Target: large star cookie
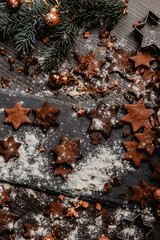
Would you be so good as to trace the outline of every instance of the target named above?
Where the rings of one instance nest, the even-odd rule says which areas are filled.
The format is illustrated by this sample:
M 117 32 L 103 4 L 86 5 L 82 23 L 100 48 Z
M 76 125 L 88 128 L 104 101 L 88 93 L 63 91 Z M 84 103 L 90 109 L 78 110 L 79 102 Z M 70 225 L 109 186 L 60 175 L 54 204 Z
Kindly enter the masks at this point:
M 142 52 L 139 50 L 137 50 L 137 52 L 136 56 L 130 57 L 130 61 L 131 60 L 135 62 L 135 68 L 136 68 L 143 65 L 144 66 L 148 67 L 149 69 L 150 67 L 150 62 L 157 60 L 151 56 L 149 52 Z
M 5 113 L 6 112 L 8 116 L 4 121 L 4 123 L 12 123 L 15 129 L 17 130 L 23 122 L 24 123 L 30 123 L 30 121 L 28 117 L 27 118 L 27 114 L 31 111 L 30 110 L 29 108 L 22 108 L 19 102 L 17 102 L 13 109 L 5 109 Z
M 138 143 L 134 138 L 132 142 L 124 142 L 122 143 L 124 147 L 125 147 L 127 151 L 124 156 L 123 159 L 128 160 L 132 160 L 135 167 L 138 167 L 140 164 L 142 160 L 150 160 L 150 159 L 147 153 L 143 151 L 137 150 L 138 144 Z
M 99 131 L 103 133 L 106 138 L 108 138 L 110 135 L 112 128 L 117 127 L 121 127 L 122 125 L 122 123 L 118 120 L 117 115 L 119 108 L 119 106 L 109 106 L 105 104 L 100 104 L 95 110 L 91 110 L 87 112 L 87 116 L 91 119 L 91 123 L 89 127 L 89 131 Z
M 154 201 L 154 192 L 157 188 L 158 187 L 153 187 L 148 185 L 145 180 L 142 180 L 138 186 L 132 186 L 131 188 L 132 192 L 132 196 L 130 197 L 130 201 L 133 201 L 138 203 L 143 206 L 149 205 L 153 203 Z
M 116 72 L 120 73 L 122 76 L 123 77 L 130 77 L 129 74 L 132 73 L 133 69 L 133 64 L 129 60 L 132 55 L 133 52 L 131 51 L 125 51 L 124 49 L 120 48 L 114 50 L 116 51 L 107 56 L 107 60 L 111 63 L 109 69 L 109 73 L 113 73 Z
M 144 105 L 143 99 L 140 99 L 137 103 L 136 105 L 131 105 L 127 104 L 125 105 L 127 109 L 128 113 L 128 114 L 121 119 L 121 121 L 129 123 L 132 125 L 133 132 L 135 132 L 139 130 L 142 127 L 150 128 L 150 124 L 149 117 L 155 112 L 151 109 L 146 109 Z
M 60 145 L 53 147 L 53 151 L 57 154 L 57 157 L 56 162 L 52 162 L 53 166 L 54 164 L 55 170 L 54 175 L 60 175 L 65 179 L 69 172 L 71 172 L 71 171 L 73 167 L 76 162 L 76 160 L 80 159 L 83 155 L 79 147 L 80 140 L 74 140 L 70 141 L 65 137 L 63 135 Z
M 93 51 L 92 51 L 87 55 L 85 56 L 77 54 L 76 55 L 77 58 L 79 63 L 75 71 L 75 72 L 80 74 L 83 75 L 86 80 L 90 80 L 93 77 L 103 78 L 103 76 L 101 70 L 100 70 L 102 66 L 107 62 L 103 60 L 98 60 L 95 56 Z
M 48 102 L 49 101 L 46 101 L 41 108 L 37 108 L 33 109 L 33 111 L 36 115 L 36 117 L 33 122 L 33 125 L 40 126 L 44 132 L 48 132 L 47 131 L 51 125 L 52 126 L 55 128 L 59 125 L 59 123 L 56 117 L 56 115 L 61 111 L 57 108 L 51 108 Z
M 12 136 L 10 137 L 9 137 L 7 141 L 3 140 L 0 140 L 0 155 L 4 155 L 3 156 L 5 160 L 5 162 L 8 162 L 10 158 L 14 158 L 15 159 L 19 157 L 19 154 L 18 149 L 21 145 L 21 143 L 17 142 L 16 143 L 13 136 Z

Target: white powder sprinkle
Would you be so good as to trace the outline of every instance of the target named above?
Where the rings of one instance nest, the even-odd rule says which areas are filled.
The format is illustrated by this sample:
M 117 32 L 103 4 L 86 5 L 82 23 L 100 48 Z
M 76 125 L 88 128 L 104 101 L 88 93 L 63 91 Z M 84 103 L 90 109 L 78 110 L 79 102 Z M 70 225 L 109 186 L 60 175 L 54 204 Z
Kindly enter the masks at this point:
M 96 152 L 91 153 L 79 163 L 73 171 L 73 172 L 69 174 L 66 182 L 63 187 L 64 188 L 66 187 L 78 193 L 85 193 L 90 194 L 92 190 L 93 191 L 99 191 L 103 190 L 105 183 L 109 181 L 112 177 L 116 176 L 118 177 L 119 176 L 127 170 L 129 169 L 134 171 L 134 170 L 128 163 L 128 162 L 124 164 L 120 159 L 118 154 L 113 154 L 113 150 L 108 147 L 100 146 L 96 151 Z M 119 152 L 121 151 L 119 148 Z
M 30 179 L 30 176 L 35 177 L 42 178 L 44 177 L 43 173 L 43 169 L 45 169 L 45 161 L 49 161 L 43 157 L 39 151 L 39 142 L 38 137 L 36 137 L 33 133 L 27 132 L 26 131 L 24 141 L 18 150 L 20 157 L 14 160 L 12 159 L 7 163 L 5 163 L 3 156 L 0 156 L 0 172 L 1 176 L 5 179 L 9 179 L 11 178 L 16 180 L 17 181 Z M 16 141 L 20 142 L 22 141 L 20 141 L 15 138 Z
M 93 124 L 94 124 L 96 129 L 98 130 L 102 130 L 103 126 L 103 122 L 101 120 L 97 119 L 93 119 Z

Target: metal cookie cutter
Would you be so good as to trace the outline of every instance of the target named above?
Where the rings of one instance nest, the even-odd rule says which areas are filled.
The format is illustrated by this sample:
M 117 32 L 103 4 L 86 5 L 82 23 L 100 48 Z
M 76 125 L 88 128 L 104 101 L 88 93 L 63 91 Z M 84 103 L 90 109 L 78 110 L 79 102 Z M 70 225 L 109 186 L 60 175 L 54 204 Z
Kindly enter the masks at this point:
M 122 221 L 123 229 L 117 234 L 117 238 L 123 240 L 133 240 L 135 239 L 134 226 L 136 226 L 138 228 L 140 225 L 143 231 L 144 229 L 144 232 L 146 240 L 148 240 L 148 235 L 153 231 L 153 227 L 148 225 L 144 224 L 141 214 L 136 215 L 133 219 L 134 220 L 124 219 Z M 144 235 L 143 236 L 144 238 Z
M 141 23 L 136 25 L 135 28 L 135 32 L 138 37 L 139 37 L 141 44 L 141 48 L 145 49 L 146 48 L 153 48 L 159 52 L 160 54 L 160 18 L 151 11 L 150 10 L 147 16 L 145 21 Z M 149 32 L 146 33 L 142 33 L 142 27 L 143 29 L 147 22 L 148 23 L 149 23 L 150 22 L 152 24 L 153 28 L 147 31 Z

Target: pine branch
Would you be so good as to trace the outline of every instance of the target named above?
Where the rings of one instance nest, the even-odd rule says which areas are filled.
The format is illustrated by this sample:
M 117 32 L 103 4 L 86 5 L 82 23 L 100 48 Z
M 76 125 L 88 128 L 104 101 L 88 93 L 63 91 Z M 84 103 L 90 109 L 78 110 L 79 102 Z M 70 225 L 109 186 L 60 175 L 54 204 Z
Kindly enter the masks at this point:
M 20 23 L 18 17 L 18 15 L 17 14 L 11 15 L 9 15 L 9 13 L 7 9 L 6 10 L 6 6 L 2 8 L 1 7 L 0 16 L 0 28 L 1 38 L 3 39 L 11 37 L 13 33 L 14 34 L 16 32 L 19 27 Z
M 19 52 L 26 53 L 35 49 L 35 48 L 37 41 L 39 29 L 43 29 L 45 26 L 44 16 L 48 11 L 49 7 L 44 4 L 44 3 L 37 0 L 38 1 L 34 1 L 32 5 L 29 7 L 25 4 L 23 4 L 22 9 L 19 14 L 19 17 L 20 25 L 14 38 L 16 45 L 17 51 Z M 44 15 L 41 14 L 44 12 Z
M 51 44 L 49 45 L 45 51 L 43 58 L 40 60 L 41 66 L 42 64 L 42 69 L 46 69 L 47 68 L 49 69 L 56 66 L 59 66 L 64 60 L 71 52 L 73 50 L 74 44 L 76 40 L 78 32 L 78 26 L 70 22 L 70 18 L 67 16 L 63 16 L 60 20 L 59 26 L 55 29 Z
M 60 6 L 58 10 L 58 14 L 60 18 L 59 24 L 54 27 L 49 27 L 45 22 L 45 15 L 50 11 L 50 7 L 41 0 L 36 0 L 28 6 L 25 1 L 21 6 L 19 10 L 13 13 L 8 10 L 6 3 L 0 3 L 0 34 L 3 39 L 13 36 L 15 41 L 16 47 L 18 52 L 27 53 L 35 48 L 38 38 L 47 35 L 51 41 L 50 45 L 46 48 L 43 59 L 41 57 L 41 62 L 43 65 L 43 69 L 47 68 L 51 68 L 60 65 L 64 60 L 71 52 L 73 48 L 77 38 L 78 32 L 78 28 L 84 27 L 91 28 L 96 27 L 103 22 L 107 25 L 113 25 L 118 19 L 124 15 L 124 10 L 126 9 L 126 5 L 124 4 L 123 0 L 62 0 Z M 55 0 L 48 0 L 49 5 L 53 6 L 53 7 L 57 4 Z
M 122 0 L 82 0 L 63 0 L 61 6 L 61 12 L 65 11 L 70 17 L 79 27 L 86 27 L 91 28 L 95 27 L 101 23 L 106 23 L 106 25 L 111 25 L 115 24 L 117 20 L 123 16 L 123 13 L 127 6 Z
M 19 31 L 19 32 L 15 34 L 14 39 L 16 44 L 16 48 L 18 52 L 22 52 L 24 54 L 30 51 L 30 50 L 34 50 L 37 40 L 36 42 L 36 32 L 34 24 L 31 28 L 27 23 L 23 28 L 23 32 L 21 31 Z
M 52 40 L 53 41 L 47 48 L 41 62 L 43 69 L 49 68 L 49 69 L 54 67 L 60 65 L 64 60 L 70 53 L 73 48 L 76 41 L 78 31 L 78 27 L 85 27 L 92 28 L 98 26 L 101 22 L 105 22 L 107 26 L 108 25 L 113 25 L 119 18 L 123 16 L 123 13 L 126 7 L 121 0 L 108 0 L 110 1 L 102 0 L 89 0 L 91 1 L 86 0 L 80 1 L 82 0 L 62 0 L 60 7 L 60 14 L 65 17 L 64 12 L 68 17 L 68 27 L 65 23 L 66 23 L 66 18 L 62 17 L 59 24 L 53 31 L 54 37 Z M 64 41 L 64 36 L 67 36 L 67 40 Z M 71 23 L 70 21 L 71 18 Z
M 83 0 L 83 4 L 82 5 L 82 1 L 79 1 L 79 5 L 77 1 L 71 1 L 74 6 L 72 7 L 78 9 L 73 13 L 72 18 L 75 23 L 79 25 L 79 27 L 85 27 L 90 28 L 97 27 L 100 23 L 104 23 L 107 25 L 112 25 L 116 23 L 123 15 L 123 13 L 127 6 L 120 0 L 108 0 L 110 1 L 102 0 L 93 0 L 87 1 L 89 0 Z
M 44 19 L 45 14 L 49 11 L 49 7 L 41 1 L 37 0 L 33 2 L 33 3 L 30 7 L 24 2 L 21 6 L 20 10 L 15 13 L 11 14 L 8 10 L 6 6 L 0 11 L 0 32 L 2 36 L 3 39 L 8 38 L 14 34 L 14 38 L 16 46 L 18 52 L 26 53 L 35 48 L 37 41 L 38 35 L 38 31 L 41 29 L 45 28 L 46 25 Z M 44 15 L 41 14 L 44 13 Z

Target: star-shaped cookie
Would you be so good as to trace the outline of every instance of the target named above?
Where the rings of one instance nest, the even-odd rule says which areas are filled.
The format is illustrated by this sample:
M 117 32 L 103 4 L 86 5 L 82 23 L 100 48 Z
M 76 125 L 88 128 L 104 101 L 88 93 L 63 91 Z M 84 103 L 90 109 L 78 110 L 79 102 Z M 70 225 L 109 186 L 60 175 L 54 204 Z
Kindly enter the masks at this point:
M 133 93 L 137 98 L 138 99 L 142 97 L 145 92 L 147 87 L 152 80 L 155 72 L 153 69 L 143 69 L 143 73 L 142 76 L 137 76 L 131 87 L 128 91 L 129 93 Z
M 51 202 L 47 204 L 49 204 L 49 208 L 46 212 L 47 215 L 50 215 L 54 218 L 58 218 L 63 216 L 64 214 L 65 209 L 66 211 L 66 207 L 61 204 L 60 200 L 55 201 L 57 202 Z
M 131 61 L 129 61 L 129 60 L 132 55 L 133 51 L 125 51 L 124 49 L 120 48 L 116 49 L 115 48 L 115 53 L 112 53 L 107 56 L 107 60 L 111 63 L 109 69 L 108 69 L 110 74 L 111 73 L 118 72 L 122 77 L 126 77 L 128 78 L 130 73 L 132 73 L 133 69 L 133 65 Z
M 60 145 L 53 147 L 53 151 L 57 154 L 57 158 L 56 162 L 57 164 L 61 164 L 65 163 L 71 166 L 73 165 L 71 164 L 75 164 L 76 160 L 80 159 L 82 157 L 82 153 L 79 147 L 80 140 L 73 140 L 71 141 L 67 139 L 67 138 L 63 136 L 61 141 L 61 145 Z
M 87 116 L 91 119 L 91 123 L 89 127 L 89 131 L 99 131 L 104 134 L 104 135 L 107 139 L 110 135 L 112 128 L 117 127 L 121 127 L 122 125 L 122 123 L 118 120 L 117 116 L 119 108 L 119 106 L 109 106 L 105 104 L 99 104 L 97 108 L 98 109 L 87 111 Z
M 42 230 L 43 230 L 41 226 L 39 226 L 38 222 L 34 220 L 33 223 L 25 223 L 24 226 L 26 230 L 24 234 L 24 237 L 26 237 L 30 239 L 33 239 L 38 240 L 43 236 L 42 233 L 43 233 Z
M 150 128 L 150 124 L 149 117 L 155 112 L 151 109 L 146 109 L 142 98 L 137 102 L 137 104 L 136 105 L 132 105 L 128 104 L 125 105 L 127 109 L 128 113 L 128 114 L 121 119 L 121 121 L 129 123 L 132 125 L 133 132 L 139 131 L 138 130 L 142 127 Z
M 124 156 L 123 159 L 128 160 L 132 160 L 135 167 L 138 167 L 140 164 L 142 160 L 150 160 L 150 159 L 147 153 L 143 151 L 137 150 L 138 144 L 138 143 L 134 138 L 132 142 L 124 142 L 122 143 L 124 147 L 125 147 L 127 151 Z
M 5 160 L 5 162 L 8 162 L 10 158 L 14 158 L 15 159 L 19 157 L 19 154 L 18 149 L 21 145 L 21 143 L 17 142 L 16 143 L 13 136 L 12 136 L 10 137 L 9 137 L 7 141 L 3 140 L 0 140 L 0 155 L 4 155 L 3 156 Z
M 137 149 L 146 149 L 151 156 L 155 148 L 154 143 L 154 142 L 156 135 L 156 131 L 153 131 L 149 128 L 144 128 L 144 129 L 143 133 L 139 133 L 135 134 L 135 135 L 139 141 L 139 143 Z
M 60 165 L 55 163 L 57 162 L 52 162 L 52 166 L 53 165 L 55 169 L 54 174 L 54 176 L 62 176 L 64 180 L 66 179 L 67 175 L 71 172 L 73 168 L 66 164 L 62 164 Z
M 154 201 L 154 195 L 153 197 L 154 192 L 157 188 L 158 187 L 153 187 L 148 185 L 146 181 L 143 179 L 138 186 L 132 186 L 131 188 L 132 192 L 132 196 L 130 197 L 130 201 L 136 202 L 143 206 L 149 205 L 153 203 Z
M 5 113 L 6 112 L 8 116 L 4 121 L 4 123 L 12 123 L 12 124 L 16 130 L 19 128 L 22 123 L 30 123 L 30 121 L 28 117 L 27 118 L 27 114 L 31 111 L 30 110 L 29 108 L 22 108 L 19 102 L 17 102 L 14 107 L 13 109 L 5 109 Z
M 152 163 L 150 164 L 152 169 L 153 169 L 153 172 L 151 176 L 151 179 L 156 179 L 160 181 L 160 163 Z
M 19 216 L 16 214 L 12 213 L 8 207 L 4 209 L 0 209 L 0 233 L 1 233 L 6 230 L 9 230 L 8 224 L 9 226 L 9 224 L 14 222 Z
M 33 125 L 38 126 L 40 126 L 44 132 L 48 132 L 47 131 L 51 125 L 52 126 L 55 128 L 59 125 L 59 123 L 56 117 L 56 115 L 61 111 L 57 108 L 51 108 L 48 102 L 49 101 L 46 101 L 41 108 L 37 108 L 33 109 L 33 111 L 36 115 L 36 117 L 33 122 Z
M 56 153 L 57 157 L 56 161 L 52 162 L 52 163 L 55 168 L 54 176 L 59 175 L 61 175 L 65 180 L 66 178 L 66 177 L 72 170 L 76 161 L 76 160 L 80 159 L 83 155 L 79 147 L 80 140 L 73 140 L 71 141 L 67 139 L 67 138 L 63 136 L 60 145 L 53 147 L 52 151 L 53 150 Z
M 11 191 L 9 190 L 11 189 L 5 189 L 1 191 L 0 192 L 0 207 L 2 207 L 6 202 L 10 202 L 11 200 L 10 196 L 9 195 Z
M 131 60 L 135 62 L 135 68 L 142 66 L 142 65 L 146 67 L 150 68 L 150 62 L 157 60 L 151 56 L 149 52 L 142 52 L 139 50 L 137 50 L 137 52 L 136 56 L 130 57 L 130 61 Z
M 88 55 L 84 56 L 82 55 L 76 54 L 77 59 L 79 63 L 75 71 L 77 73 L 81 74 L 86 80 L 90 80 L 92 77 L 103 78 L 103 76 L 101 70 L 100 70 L 102 66 L 107 62 L 103 60 L 98 60 L 95 56 L 93 51 L 91 51 Z

